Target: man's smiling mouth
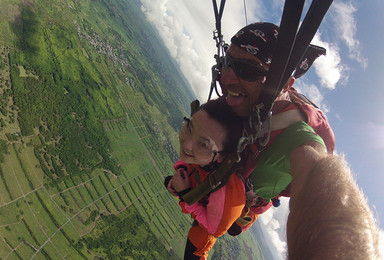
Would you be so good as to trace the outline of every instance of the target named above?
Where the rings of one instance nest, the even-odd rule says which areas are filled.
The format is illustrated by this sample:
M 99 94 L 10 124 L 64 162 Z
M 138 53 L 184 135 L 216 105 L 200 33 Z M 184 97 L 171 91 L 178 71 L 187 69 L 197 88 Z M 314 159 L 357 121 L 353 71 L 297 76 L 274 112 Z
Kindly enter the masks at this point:
M 242 94 L 235 92 L 233 92 L 229 90 L 227 90 L 227 91 L 229 95 L 237 97 L 237 96 L 242 95 Z
M 228 95 L 226 97 L 226 101 L 229 106 L 237 106 L 243 104 L 247 97 L 247 96 L 241 93 L 235 92 L 228 90 L 227 89 Z

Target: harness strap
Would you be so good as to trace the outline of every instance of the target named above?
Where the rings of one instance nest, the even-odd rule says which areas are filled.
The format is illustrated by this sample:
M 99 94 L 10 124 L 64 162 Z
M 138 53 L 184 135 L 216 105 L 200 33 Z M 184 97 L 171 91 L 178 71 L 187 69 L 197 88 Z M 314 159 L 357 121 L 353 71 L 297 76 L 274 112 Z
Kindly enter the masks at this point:
M 237 154 L 233 153 L 228 155 L 224 162 L 220 165 L 218 169 L 209 174 L 206 180 L 190 191 L 182 197 L 185 202 L 189 205 L 191 205 L 199 201 L 199 200 L 215 190 L 225 185 L 229 178 L 235 171 L 240 169 L 240 165 L 237 161 Z
M 264 105 L 260 113 L 261 122 L 264 122 L 268 115 L 272 107 L 274 101 L 284 86 L 283 78 L 292 50 L 296 37 L 297 29 L 299 25 L 302 12 L 305 0 L 286 0 L 285 3 L 280 25 L 279 33 L 275 49 L 273 53 L 273 59 L 267 75 L 267 80 L 263 86 L 263 90 L 260 97 L 260 102 Z
M 248 216 L 248 214 L 250 211 L 249 207 L 244 207 L 246 208 L 246 212 L 235 221 L 236 222 L 241 225 L 244 226 L 245 226 L 251 222 L 252 220 L 252 218 Z
M 221 96 L 220 95 L 217 88 L 216 82 L 218 79 L 222 62 L 222 56 L 224 55 L 225 51 L 228 47 L 228 45 L 224 42 L 222 33 L 221 32 L 221 19 L 223 14 L 225 2 L 225 0 L 221 0 L 220 6 L 220 10 L 218 10 L 216 0 L 212 0 L 215 16 L 215 22 L 216 28 L 213 33 L 213 38 L 216 41 L 217 53 L 215 56 L 216 64 L 212 66 L 211 70 L 212 76 L 210 91 L 208 97 L 208 102 L 211 98 L 212 93 L 214 88 L 217 95 L 217 96 Z
M 284 74 L 282 80 L 284 84 L 291 75 L 293 71 L 305 54 L 307 49 L 310 48 L 310 43 L 315 35 L 325 15 L 333 1 L 334 0 L 313 0 L 310 7 L 296 36 L 296 40 L 295 40 L 291 55 Z
M 235 222 L 236 222 L 241 225 L 244 226 L 248 225 L 252 220 L 252 218 L 248 216 L 246 216 L 238 218 Z
M 193 167 L 193 172 L 192 173 L 197 183 L 197 184 L 201 184 L 200 176 L 198 171 L 194 168 Z
M 216 29 L 220 38 L 222 38 L 221 31 L 221 19 L 223 14 L 225 2 L 227 0 L 222 0 L 220 4 L 220 11 L 218 11 L 216 0 L 212 0 L 215 14 L 216 25 Z

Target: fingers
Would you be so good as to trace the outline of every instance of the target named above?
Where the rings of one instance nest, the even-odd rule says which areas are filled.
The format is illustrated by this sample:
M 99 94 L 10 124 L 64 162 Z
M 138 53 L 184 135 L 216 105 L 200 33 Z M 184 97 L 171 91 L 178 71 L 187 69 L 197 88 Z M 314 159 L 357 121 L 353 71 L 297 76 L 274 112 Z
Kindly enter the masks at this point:
M 173 186 L 173 179 L 171 179 L 168 183 L 167 189 L 170 194 L 174 196 L 177 196 L 177 193 Z
M 189 177 L 187 173 L 184 169 L 178 169 L 175 173 L 175 174 L 172 180 L 173 180 L 173 185 L 174 189 L 178 192 L 188 188 L 190 187 L 190 182 Z
M 183 179 L 189 178 L 188 177 L 186 170 L 184 168 L 180 168 L 176 170 L 175 176 L 177 175 L 181 177 Z

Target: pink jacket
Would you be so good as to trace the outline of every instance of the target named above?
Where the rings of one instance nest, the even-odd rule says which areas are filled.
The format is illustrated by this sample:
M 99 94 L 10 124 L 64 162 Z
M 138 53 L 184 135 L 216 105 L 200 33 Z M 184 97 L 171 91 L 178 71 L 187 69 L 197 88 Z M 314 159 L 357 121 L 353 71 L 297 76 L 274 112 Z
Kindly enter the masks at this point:
M 217 237 L 224 235 L 226 232 L 241 214 L 245 204 L 245 190 L 243 182 L 236 174 L 232 174 L 225 186 L 209 194 L 209 196 L 190 206 L 183 201 L 180 201 L 179 204 L 185 214 L 191 214 L 192 218 L 198 221 L 200 225 L 206 228 L 209 233 Z M 177 170 L 181 165 L 187 168 L 187 170 L 191 183 L 192 189 L 198 185 L 197 179 L 199 178 L 202 183 L 210 173 L 202 169 L 197 165 L 190 165 L 178 160 L 173 167 Z

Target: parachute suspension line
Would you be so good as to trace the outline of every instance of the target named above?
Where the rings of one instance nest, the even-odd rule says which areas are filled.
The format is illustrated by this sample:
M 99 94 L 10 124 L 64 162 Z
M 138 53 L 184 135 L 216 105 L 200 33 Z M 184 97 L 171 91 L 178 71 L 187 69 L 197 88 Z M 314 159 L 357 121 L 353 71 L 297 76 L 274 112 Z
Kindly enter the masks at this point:
M 246 0 L 243 0 L 244 9 L 245 19 L 245 24 L 248 25 L 247 16 L 246 4 Z
M 214 8 L 216 25 L 216 29 L 218 37 L 222 40 L 221 29 L 221 20 L 223 13 L 225 2 L 225 0 L 222 0 L 220 4 L 220 11 L 218 11 L 217 6 L 216 0 L 212 0 Z
M 266 82 L 263 86 L 263 90 L 259 100 L 264 104 L 264 108 L 260 112 L 261 121 L 264 122 L 268 115 L 272 107 L 274 101 L 284 86 L 286 82 L 303 56 L 320 25 L 333 0 L 312 0 L 311 6 L 307 12 L 303 21 L 299 27 L 300 20 L 304 5 L 305 0 L 286 0 L 280 25 L 279 34 L 273 57 L 274 57 L 269 69 Z
M 284 6 L 277 42 L 273 55 L 273 59 L 268 72 L 266 81 L 263 86 L 263 90 L 259 98 L 260 103 L 254 106 L 248 124 L 242 136 L 239 140 L 237 148 L 237 161 L 241 160 L 241 153 L 248 144 L 258 141 L 257 145 L 259 150 L 263 148 L 269 141 L 271 128 L 270 129 L 271 111 L 273 103 L 284 86 L 286 82 L 305 53 L 309 45 L 320 25 L 333 0 L 313 0 L 300 27 L 299 26 L 305 0 L 286 0 Z M 263 126 L 268 128 L 267 137 L 264 138 Z M 269 125 L 266 121 L 269 120 Z
M 223 36 L 221 33 L 221 19 L 223 14 L 225 2 L 225 0 L 221 0 L 220 7 L 219 11 L 218 9 L 216 1 L 217 0 L 212 0 L 213 6 L 214 7 L 215 19 L 216 23 L 215 24 L 216 28 L 213 32 L 213 38 L 216 42 L 217 53 L 214 57 L 216 61 L 216 63 L 212 68 L 212 77 L 210 90 L 208 98 L 208 102 L 211 98 L 211 96 L 214 88 L 217 95 L 220 96 L 217 89 L 216 82 L 218 79 L 223 60 L 222 56 L 223 57 L 228 46 L 225 42 L 224 43 Z

